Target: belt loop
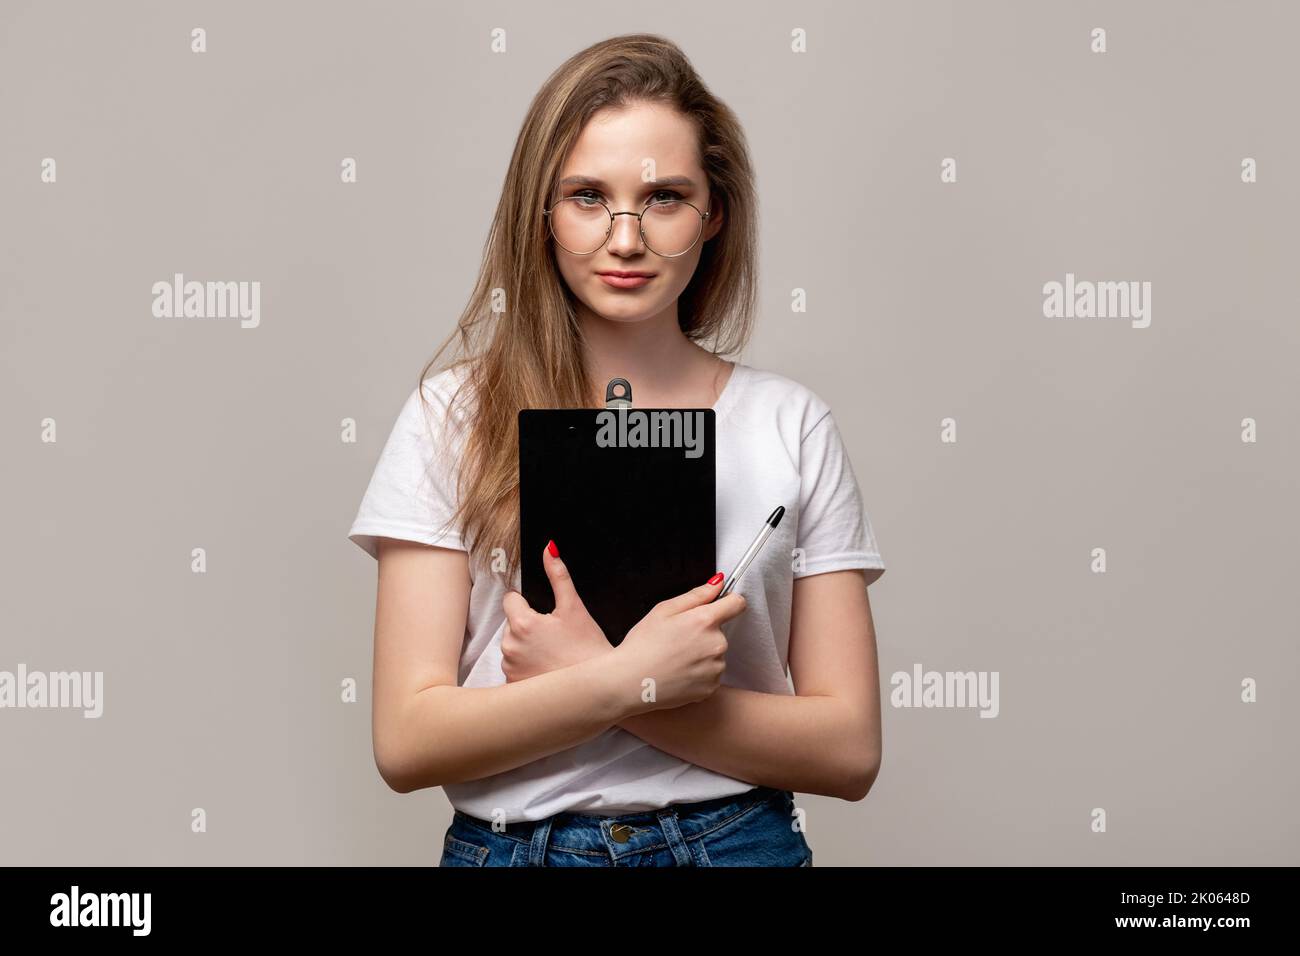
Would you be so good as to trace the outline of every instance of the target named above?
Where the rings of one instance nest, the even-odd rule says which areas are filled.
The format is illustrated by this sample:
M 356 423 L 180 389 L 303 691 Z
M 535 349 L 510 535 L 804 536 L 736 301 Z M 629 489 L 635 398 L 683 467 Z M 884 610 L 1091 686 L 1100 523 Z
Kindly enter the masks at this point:
M 544 866 L 546 850 L 548 845 L 553 816 L 549 816 L 537 822 L 534 828 L 529 849 L 528 866 Z
M 670 806 L 659 810 L 656 814 L 668 844 L 673 853 L 677 866 L 695 866 L 694 860 L 677 824 L 678 816 L 674 807 Z

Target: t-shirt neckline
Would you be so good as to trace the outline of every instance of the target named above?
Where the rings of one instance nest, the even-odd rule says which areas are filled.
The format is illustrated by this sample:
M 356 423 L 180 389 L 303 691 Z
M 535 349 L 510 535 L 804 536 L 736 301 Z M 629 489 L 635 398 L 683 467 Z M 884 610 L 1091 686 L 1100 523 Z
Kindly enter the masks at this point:
M 720 421 L 735 403 L 738 390 L 738 378 L 742 376 L 746 370 L 746 366 L 738 361 L 733 361 L 733 368 L 723 389 L 712 408 L 715 414 L 715 422 Z

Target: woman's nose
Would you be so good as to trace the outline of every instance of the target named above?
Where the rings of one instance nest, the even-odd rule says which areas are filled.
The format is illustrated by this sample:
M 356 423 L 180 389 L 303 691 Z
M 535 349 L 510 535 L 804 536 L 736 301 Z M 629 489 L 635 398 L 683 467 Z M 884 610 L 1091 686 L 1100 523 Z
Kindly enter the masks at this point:
M 612 230 L 608 245 L 610 251 L 625 255 L 637 253 L 643 248 L 638 219 L 631 215 L 615 215 L 612 226 Z

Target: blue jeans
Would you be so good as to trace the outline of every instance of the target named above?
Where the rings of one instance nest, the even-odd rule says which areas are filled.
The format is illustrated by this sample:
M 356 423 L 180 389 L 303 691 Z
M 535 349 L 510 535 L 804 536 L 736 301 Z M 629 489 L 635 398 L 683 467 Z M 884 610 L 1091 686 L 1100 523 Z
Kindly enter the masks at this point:
M 502 832 L 494 832 L 491 823 L 456 810 L 445 837 L 440 866 L 463 867 L 498 866 L 597 867 L 624 866 L 760 866 L 793 867 L 812 866 L 812 852 L 801 829 L 795 826 L 793 793 L 758 786 L 741 795 L 689 803 L 670 804 L 662 809 L 607 816 L 562 812 L 542 820 L 506 824 Z

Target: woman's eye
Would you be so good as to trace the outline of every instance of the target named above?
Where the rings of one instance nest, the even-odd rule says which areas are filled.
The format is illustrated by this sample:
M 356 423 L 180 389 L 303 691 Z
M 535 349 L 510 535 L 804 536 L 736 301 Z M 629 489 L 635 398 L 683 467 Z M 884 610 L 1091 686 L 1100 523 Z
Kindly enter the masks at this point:
M 587 200 L 581 205 L 590 205 L 600 201 L 600 194 L 594 189 L 585 189 L 574 193 L 572 198 L 576 198 L 580 200 Z M 651 195 L 650 202 L 665 200 L 682 200 L 684 195 L 674 190 L 664 189 L 657 191 Z

